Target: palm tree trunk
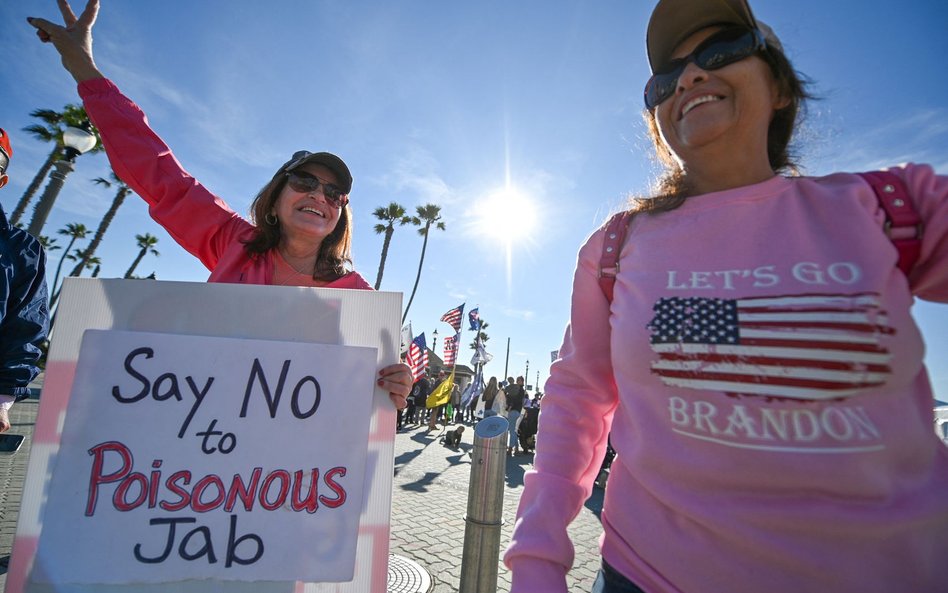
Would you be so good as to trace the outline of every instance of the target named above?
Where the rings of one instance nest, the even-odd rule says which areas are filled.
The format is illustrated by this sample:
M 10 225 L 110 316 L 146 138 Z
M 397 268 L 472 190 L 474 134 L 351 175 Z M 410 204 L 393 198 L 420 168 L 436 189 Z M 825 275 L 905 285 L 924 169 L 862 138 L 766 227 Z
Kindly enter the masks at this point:
M 59 290 L 56 290 L 63 264 L 70 250 L 77 239 L 76 237 L 72 237 L 69 243 L 65 249 L 63 257 L 60 260 L 57 266 L 50 292 L 50 296 L 57 294 Z M 51 299 L 50 308 L 54 302 Z
M 428 238 L 428 232 L 430 229 L 430 225 L 426 225 L 426 230 L 423 243 L 423 248 L 421 254 L 418 270 L 412 292 L 404 313 L 401 322 L 404 325 L 409 310 L 416 292 L 419 282 L 425 255 Z
M 124 276 L 125 279 L 131 278 L 132 274 L 137 266 L 146 254 L 149 248 L 143 248 L 138 255 Z
M 89 259 L 94 256 L 94 252 L 102 240 L 106 231 L 114 217 L 118 209 L 123 203 L 125 198 L 131 190 L 127 188 L 121 188 L 117 193 L 110 207 L 101 220 L 93 238 L 87 247 L 83 252 L 84 256 L 80 260 L 69 275 L 72 276 L 78 276 L 85 267 Z
M 45 162 L 31 182 L 20 199 L 10 217 L 10 223 L 15 224 L 19 221 L 36 192 L 48 174 L 53 164 L 58 158 L 60 154 L 60 147 L 56 146 L 51 152 Z
M 389 226 L 386 230 L 382 249 L 380 262 L 374 289 L 378 290 L 380 286 L 384 271 L 384 268 L 387 257 L 387 253 L 394 230 L 394 226 Z

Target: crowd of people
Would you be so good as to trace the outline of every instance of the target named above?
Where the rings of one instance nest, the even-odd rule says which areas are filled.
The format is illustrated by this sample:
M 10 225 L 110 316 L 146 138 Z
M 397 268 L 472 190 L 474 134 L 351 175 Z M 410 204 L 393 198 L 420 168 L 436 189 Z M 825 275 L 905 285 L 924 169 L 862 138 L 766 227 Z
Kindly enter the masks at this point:
M 463 397 L 459 384 L 452 384 L 450 404 L 428 407 L 429 397 L 433 389 L 448 379 L 444 369 L 439 370 L 435 378 L 430 378 L 428 369 L 413 384 L 406 408 L 398 413 L 396 429 L 401 431 L 424 426 L 428 433 L 444 430 L 450 425 L 464 424 L 473 426 L 483 418 L 498 415 L 507 419 L 509 426 L 507 440 L 507 456 L 526 454 L 535 448 L 537 421 L 542 393 L 538 389 L 532 397 L 526 391 L 524 377 L 508 377 L 506 381 L 498 382 L 497 376 L 492 376 L 482 391 L 473 393 L 471 397 Z M 468 385 L 464 393 L 474 385 Z

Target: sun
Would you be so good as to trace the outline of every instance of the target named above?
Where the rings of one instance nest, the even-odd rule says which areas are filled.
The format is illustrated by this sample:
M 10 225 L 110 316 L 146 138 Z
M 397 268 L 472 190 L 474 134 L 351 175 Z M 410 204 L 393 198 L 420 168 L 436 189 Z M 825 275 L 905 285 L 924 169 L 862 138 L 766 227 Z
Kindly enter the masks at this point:
M 477 225 L 480 232 L 489 237 L 503 241 L 508 245 L 515 239 L 530 235 L 535 228 L 537 219 L 537 210 L 533 201 L 527 196 L 512 186 L 507 186 L 491 193 L 479 204 L 478 221 Z

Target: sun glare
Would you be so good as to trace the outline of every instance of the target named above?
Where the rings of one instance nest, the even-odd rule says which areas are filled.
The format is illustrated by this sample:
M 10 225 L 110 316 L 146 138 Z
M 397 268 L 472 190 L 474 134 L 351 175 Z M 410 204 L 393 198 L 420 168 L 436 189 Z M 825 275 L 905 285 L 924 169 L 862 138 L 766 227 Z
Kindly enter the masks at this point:
M 494 192 L 487 197 L 480 206 L 478 226 L 484 234 L 503 241 L 508 244 L 516 238 L 523 238 L 533 232 L 536 224 L 536 207 L 532 200 L 512 187 L 507 187 Z

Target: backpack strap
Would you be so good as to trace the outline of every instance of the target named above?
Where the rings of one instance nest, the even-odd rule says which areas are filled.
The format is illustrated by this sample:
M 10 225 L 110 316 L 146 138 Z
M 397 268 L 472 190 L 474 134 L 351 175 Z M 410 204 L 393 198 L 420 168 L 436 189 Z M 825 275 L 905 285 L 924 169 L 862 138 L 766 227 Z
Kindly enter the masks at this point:
M 623 211 L 612 216 L 606 226 L 605 231 L 602 254 L 599 266 L 599 283 L 603 293 L 609 303 L 612 303 L 615 280 L 620 268 L 619 257 L 632 217 L 631 211 Z
M 905 185 L 899 176 L 889 171 L 873 171 L 859 174 L 872 187 L 880 206 L 884 210 L 886 218 L 883 229 L 898 252 L 898 261 L 897 266 L 907 277 L 920 256 L 922 229 L 922 221 L 916 210 Z

